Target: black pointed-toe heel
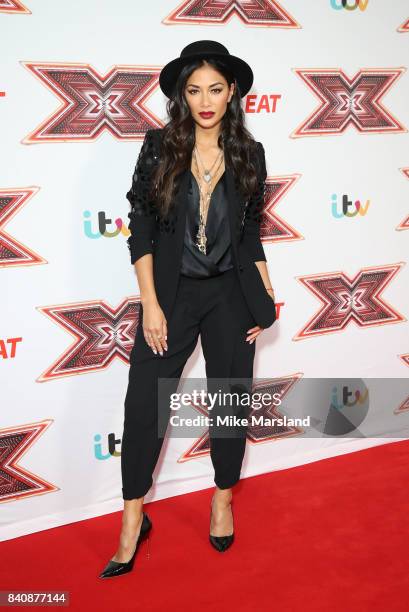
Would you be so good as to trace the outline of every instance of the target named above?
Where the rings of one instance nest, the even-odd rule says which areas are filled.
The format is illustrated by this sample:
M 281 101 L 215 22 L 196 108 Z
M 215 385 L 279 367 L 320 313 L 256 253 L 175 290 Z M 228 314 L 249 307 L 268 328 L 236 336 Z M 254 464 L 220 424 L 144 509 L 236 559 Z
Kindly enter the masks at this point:
M 99 576 L 100 578 L 104 578 L 122 575 L 129 572 L 133 569 L 136 554 L 140 544 L 148 535 L 152 527 L 152 523 L 147 514 L 143 512 L 143 517 L 140 531 L 133 554 L 129 561 L 125 562 L 118 562 L 111 559 Z
M 209 539 L 213 547 L 220 552 L 223 552 L 229 548 L 232 544 L 234 540 L 234 531 L 231 535 L 225 536 L 213 536 L 209 533 Z
M 227 550 L 232 544 L 234 540 L 234 530 L 232 534 L 223 536 L 214 536 L 209 533 L 209 540 L 213 547 L 219 552 L 223 552 Z M 212 510 L 212 504 L 211 507 Z

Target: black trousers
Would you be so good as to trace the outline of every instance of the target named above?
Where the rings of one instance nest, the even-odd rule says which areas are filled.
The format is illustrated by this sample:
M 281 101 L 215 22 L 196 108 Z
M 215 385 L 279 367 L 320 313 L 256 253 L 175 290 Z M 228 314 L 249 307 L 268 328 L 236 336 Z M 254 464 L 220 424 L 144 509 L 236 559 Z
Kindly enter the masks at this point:
M 128 500 L 144 496 L 152 486 L 153 480 L 152 475 L 158 460 L 164 439 L 158 432 L 158 378 L 174 379 L 176 389 L 186 363 L 196 346 L 200 334 L 209 392 L 210 383 L 219 378 L 238 378 L 247 380 L 246 393 L 251 391 L 256 340 L 251 344 L 246 341 L 247 330 L 257 324 L 249 310 L 234 268 L 217 276 L 204 279 L 197 279 L 180 275 L 174 307 L 167 324 L 168 331 L 167 338 L 168 351 L 155 355 L 145 341 L 141 321 L 137 327 L 135 341 L 130 357 L 129 377 L 124 406 L 124 423 L 121 452 L 122 487 L 123 499 Z M 220 489 L 229 488 L 239 480 L 246 442 L 246 426 L 232 426 L 237 435 L 223 437 L 220 433 L 212 437 L 210 426 L 210 455 L 215 474 L 214 481 Z M 159 410 L 165 410 L 165 418 L 170 419 L 170 409 L 162 403 Z M 239 412 L 237 416 L 248 416 L 248 412 Z M 211 412 L 215 415 L 216 405 Z

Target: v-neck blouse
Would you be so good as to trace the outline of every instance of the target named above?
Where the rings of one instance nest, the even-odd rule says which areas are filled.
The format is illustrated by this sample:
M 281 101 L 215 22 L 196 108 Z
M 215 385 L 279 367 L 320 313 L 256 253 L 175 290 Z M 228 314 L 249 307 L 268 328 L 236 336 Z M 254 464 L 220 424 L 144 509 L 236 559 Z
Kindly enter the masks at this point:
M 233 268 L 231 249 L 231 238 L 228 215 L 228 205 L 226 185 L 226 173 L 225 170 L 217 183 L 211 195 L 205 231 L 207 239 L 206 247 L 207 253 L 202 253 L 196 245 L 196 236 L 198 231 L 200 217 L 199 213 L 200 197 L 199 186 L 191 170 L 187 196 L 186 227 L 185 231 L 181 270 L 181 275 L 197 278 L 205 278 L 216 276 L 229 269 Z

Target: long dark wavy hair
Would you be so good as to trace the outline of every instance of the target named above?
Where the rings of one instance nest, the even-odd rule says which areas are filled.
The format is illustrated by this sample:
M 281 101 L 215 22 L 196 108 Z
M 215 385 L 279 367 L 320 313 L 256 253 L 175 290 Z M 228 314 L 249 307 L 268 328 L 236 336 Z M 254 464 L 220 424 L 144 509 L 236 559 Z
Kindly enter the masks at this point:
M 245 126 L 245 116 L 241 106 L 241 98 L 239 88 L 232 73 L 222 60 L 211 58 L 200 58 L 183 67 L 176 82 L 172 97 L 168 100 L 166 108 L 169 120 L 164 127 L 160 160 L 153 177 L 150 198 L 155 202 L 158 213 L 162 216 L 166 216 L 171 209 L 172 202 L 179 185 L 180 175 L 190 167 L 192 154 L 195 143 L 195 123 L 184 95 L 184 91 L 187 80 L 194 70 L 207 63 L 217 70 L 226 80 L 229 87 L 234 81 L 235 85 L 234 92 L 222 119 L 220 132 L 218 140 L 218 146 L 223 149 L 226 162 L 233 171 L 236 185 L 242 197 L 248 199 L 257 187 L 256 150 L 256 141 Z

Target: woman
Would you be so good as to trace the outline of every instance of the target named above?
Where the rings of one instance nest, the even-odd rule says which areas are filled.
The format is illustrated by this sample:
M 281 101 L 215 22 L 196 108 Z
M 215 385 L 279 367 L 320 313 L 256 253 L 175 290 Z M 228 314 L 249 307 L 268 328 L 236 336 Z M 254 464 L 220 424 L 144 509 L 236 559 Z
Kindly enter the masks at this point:
M 138 280 L 142 321 L 137 327 L 135 341 L 131 353 L 121 455 L 124 507 L 119 547 L 99 577 L 118 576 L 131 570 L 139 544 L 149 533 L 152 523 L 143 509 L 143 499 L 153 482 L 152 477 L 165 436 L 158 433 L 159 417 L 167 423 L 171 412 L 158 403 L 158 378 L 167 378 L 175 391 L 186 363 L 200 337 L 206 364 L 207 389 L 216 378 L 238 377 L 252 381 L 256 337 L 276 319 L 274 298 L 260 236 L 260 220 L 263 208 L 266 173 L 264 149 L 245 128 L 241 99 L 252 87 L 253 74 L 249 65 L 216 41 L 196 41 L 183 49 L 179 58 L 171 61 L 161 71 L 159 83 L 168 100 L 167 109 L 170 120 L 164 128 L 148 130 L 137 161 L 128 198 L 131 204 L 128 245 Z M 234 426 L 222 436 L 216 435 L 217 428 L 209 426 L 211 459 L 215 470 L 215 489 L 211 504 L 210 543 L 221 553 L 233 543 L 232 487 L 239 480 L 246 440 L 246 426 Z

